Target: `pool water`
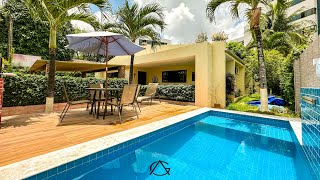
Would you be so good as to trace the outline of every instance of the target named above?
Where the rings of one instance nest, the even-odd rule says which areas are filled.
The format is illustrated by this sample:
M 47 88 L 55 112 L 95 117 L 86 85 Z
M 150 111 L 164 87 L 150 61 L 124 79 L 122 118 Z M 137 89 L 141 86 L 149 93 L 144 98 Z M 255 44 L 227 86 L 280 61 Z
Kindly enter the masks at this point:
M 74 179 L 128 179 L 173 179 L 286 179 L 290 180 L 299 179 L 312 179 L 308 171 L 305 167 L 305 162 L 301 159 L 302 154 L 298 153 L 297 145 L 294 140 L 293 134 L 291 129 L 277 127 L 263 124 L 259 124 L 213 116 L 208 116 L 176 132 L 144 146 L 99 167 L 79 176 Z M 160 161 L 164 163 L 156 163 Z

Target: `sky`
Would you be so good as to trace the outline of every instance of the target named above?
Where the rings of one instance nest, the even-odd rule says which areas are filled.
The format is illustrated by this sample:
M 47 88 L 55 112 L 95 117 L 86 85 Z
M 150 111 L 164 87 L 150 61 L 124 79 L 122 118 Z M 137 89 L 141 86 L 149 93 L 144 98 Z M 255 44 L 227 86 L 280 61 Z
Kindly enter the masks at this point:
M 235 39 L 243 36 L 244 32 L 245 21 L 243 18 L 237 19 L 232 18 L 229 13 L 228 9 L 229 5 L 227 4 L 222 6 L 217 10 L 216 15 L 216 21 L 211 23 L 207 18 L 205 10 L 207 4 L 210 0 L 130 0 L 138 3 L 141 7 L 149 3 L 156 2 L 160 4 L 164 7 L 165 21 L 167 25 L 165 30 L 160 34 L 163 38 L 171 40 L 173 44 L 193 43 L 195 40 L 198 34 L 202 32 L 207 33 L 210 41 L 211 34 L 222 31 L 229 35 L 229 40 Z M 124 0 L 108 0 L 111 4 L 114 11 L 120 6 L 124 3 Z M 92 32 L 93 28 L 83 23 L 78 22 L 74 24 L 78 27 Z M 92 11 L 99 17 L 101 17 L 100 13 L 96 7 L 91 7 Z

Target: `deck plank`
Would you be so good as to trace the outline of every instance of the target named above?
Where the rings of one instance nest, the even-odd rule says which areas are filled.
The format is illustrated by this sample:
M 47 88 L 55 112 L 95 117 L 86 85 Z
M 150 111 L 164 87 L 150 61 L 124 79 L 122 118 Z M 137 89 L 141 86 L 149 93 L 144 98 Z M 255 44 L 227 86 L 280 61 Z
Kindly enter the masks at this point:
M 135 114 L 132 110 L 132 107 L 128 107 L 124 109 L 124 123 L 120 124 L 117 114 L 112 116 L 108 116 L 104 121 L 102 117 L 100 119 L 96 119 L 84 109 L 79 109 L 71 110 L 67 115 L 63 123 L 59 123 L 59 113 L 45 114 L 35 114 L 21 115 L 3 118 L 4 120 L 1 125 L 0 134 L 0 166 L 2 166 L 40 155 L 88 141 L 111 134 L 157 121 L 173 116 L 197 109 L 199 107 L 193 106 L 187 106 L 164 103 L 154 103 L 151 105 L 145 105 L 142 107 L 139 120 L 135 118 Z

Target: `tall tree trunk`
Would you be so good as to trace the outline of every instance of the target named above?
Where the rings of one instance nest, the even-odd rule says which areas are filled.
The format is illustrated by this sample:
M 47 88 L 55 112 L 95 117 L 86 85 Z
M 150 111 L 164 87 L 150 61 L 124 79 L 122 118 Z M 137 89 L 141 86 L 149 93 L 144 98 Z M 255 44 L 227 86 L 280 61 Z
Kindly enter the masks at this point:
M 130 69 L 129 78 L 129 84 L 132 84 L 133 82 L 133 71 L 134 59 L 135 55 L 131 55 Z
M 257 44 L 258 59 L 259 65 L 259 70 L 260 88 L 260 100 L 261 104 L 260 109 L 262 111 L 268 111 L 268 96 L 267 85 L 266 70 L 264 57 L 262 43 L 262 38 L 260 28 L 261 27 L 257 26 L 253 28 L 256 36 Z
M 11 64 L 12 60 L 12 54 L 13 38 L 13 21 L 11 15 L 9 15 L 8 22 L 9 20 L 8 25 L 8 41 L 7 58 L 10 64 Z
M 56 51 L 56 33 L 57 29 L 54 27 L 53 26 L 50 30 L 49 45 L 49 63 L 48 82 L 48 87 L 46 103 L 46 112 L 49 113 L 53 111 L 54 96 L 55 80 L 55 69 Z

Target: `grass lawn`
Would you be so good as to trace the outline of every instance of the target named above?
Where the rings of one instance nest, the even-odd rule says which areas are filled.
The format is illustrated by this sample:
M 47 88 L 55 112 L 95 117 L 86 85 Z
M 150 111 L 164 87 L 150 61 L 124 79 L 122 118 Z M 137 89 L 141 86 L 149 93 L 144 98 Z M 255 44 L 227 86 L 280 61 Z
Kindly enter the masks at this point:
M 252 94 L 250 95 L 241 97 L 235 102 L 228 105 L 227 108 L 229 110 L 233 110 L 245 112 L 250 112 L 264 114 L 274 115 L 288 117 L 298 117 L 300 116 L 294 113 L 294 112 L 290 110 L 286 107 L 287 113 L 280 113 L 272 111 L 264 112 L 259 111 L 257 106 L 253 106 L 246 104 L 251 101 L 260 100 L 260 95 L 258 94 Z

